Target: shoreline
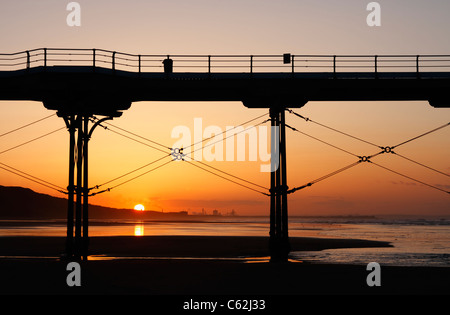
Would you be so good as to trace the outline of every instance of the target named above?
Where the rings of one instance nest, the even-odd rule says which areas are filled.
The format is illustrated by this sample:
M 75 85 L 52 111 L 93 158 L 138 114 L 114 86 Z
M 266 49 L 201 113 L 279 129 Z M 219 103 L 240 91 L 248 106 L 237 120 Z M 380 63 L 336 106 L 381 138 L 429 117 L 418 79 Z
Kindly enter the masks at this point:
M 59 257 L 64 247 L 65 237 L 0 237 L 0 256 L 33 256 L 25 259 L 17 258 L 0 259 L 0 295 L 16 294 L 39 295 L 55 294 L 62 295 L 82 294 L 93 295 L 123 295 L 180 296 L 214 295 L 219 296 L 264 296 L 327 295 L 368 295 L 377 294 L 402 295 L 406 294 L 435 295 L 450 294 L 450 267 L 382 267 L 381 287 L 368 287 L 366 280 L 370 271 L 361 265 L 330 264 L 295 262 L 271 263 L 266 260 L 250 259 L 268 256 L 268 237 L 200 236 L 151 236 L 129 237 L 92 237 L 90 241 L 90 255 L 119 256 L 123 259 L 81 261 L 81 287 L 68 287 L 66 283 L 68 261 L 57 259 L 45 259 L 39 257 L 52 256 Z M 360 240 L 295 237 L 291 239 L 292 251 L 331 249 L 335 248 L 391 246 L 386 242 Z M 249 261 L 232 258 L 247 257 Z
M 255 236 L 95 236 L 89 238 L 89 255 L 96 255 L 134 257 L 214 257 L 220 258 L 245 257 L 262 257 L 269 256 L 269 237 Z M 58 256 L 64 253 L 66 237 L 56 236 L 1 236 L 0 241 L 0 256 Z M 352 239 L 318 238 L 312 237 L 290 237 L 291 251 L 315 251 L 327 249 L 344 248 L 393 247 L 389 242 Z

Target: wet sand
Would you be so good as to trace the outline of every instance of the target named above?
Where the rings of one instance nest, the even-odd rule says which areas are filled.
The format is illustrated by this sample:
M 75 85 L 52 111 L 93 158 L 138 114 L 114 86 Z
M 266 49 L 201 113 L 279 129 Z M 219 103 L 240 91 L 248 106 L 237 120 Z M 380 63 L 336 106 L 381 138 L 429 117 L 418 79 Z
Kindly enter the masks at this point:
M 81 287 L 67 287 L 66 278 L 69 273 L 66 269 L 67 261 L 57 259 L 64 248 L 65 237 L 0 237 L 0 256 L 19 256 L 15 258 L 0 259 L 0 294 L 90 294 L 94 295 L 113 294 L 127 295 L 134 294 L 182 296 L 199 295 L 232 296 L 238 295 L 255 296 L 292 296 L 308 294 L 331 294 L 335 295 L 352 294 L 390 294 L 394 295 L 409 294 L 450 294 L 450 268 L 381 267 L 381 287 L 369 287 L 365 281 L 369 272 L 365 266 L 349 265 L 313 264 L 295 261 L 284 263 L 271 263 L 259 258 L 268 256 L 268 237 L 145 236 L 141 237 L 93 237 L 90 242 L 90 255 L 103 255 L 122 258 L 110 260 L 90 260 L 81 262 Z M 306 238 L 291 238 L 292 251 L 317 250 L 335 248 L 391 246 L 384 242 L 357 240 Z M 19 258 L 30 255 L 35 258 Z M 242 255 L 250 258 L 243 260 Z

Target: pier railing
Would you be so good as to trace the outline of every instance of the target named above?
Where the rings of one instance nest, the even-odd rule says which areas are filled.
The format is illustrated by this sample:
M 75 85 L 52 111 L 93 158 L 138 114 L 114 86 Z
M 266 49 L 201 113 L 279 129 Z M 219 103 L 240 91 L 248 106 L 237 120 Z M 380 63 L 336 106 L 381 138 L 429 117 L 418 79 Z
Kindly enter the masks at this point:
M 170 59 L 173 72 L 190 73 L 303 73 L 311 72 L 332 73 L 360 72 L 377 74 L 384 72 L 419 73 L 428 72 L 450 72 L 450 55 L 297 55 L 291 54 L 267 55 L 139 55 L 100 49 L 39 48 L 10 54 L 0 53 L 0 71 L 11 71 L 41 67 L 66 66 L 79 66 L 111 69 L 112 71 L 119 70 L 139 73 L 144 72 L 164 72 L 164 60 Z

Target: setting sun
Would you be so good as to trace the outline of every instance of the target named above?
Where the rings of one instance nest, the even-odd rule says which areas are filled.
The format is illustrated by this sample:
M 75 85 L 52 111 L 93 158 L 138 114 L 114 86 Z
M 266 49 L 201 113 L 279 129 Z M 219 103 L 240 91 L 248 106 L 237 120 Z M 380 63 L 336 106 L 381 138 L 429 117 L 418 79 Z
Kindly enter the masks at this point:
M 140 211 L 144 211 L 145 209 L 145 207 L 141 204 L 137 204 L 134 208 L 134 210 Z

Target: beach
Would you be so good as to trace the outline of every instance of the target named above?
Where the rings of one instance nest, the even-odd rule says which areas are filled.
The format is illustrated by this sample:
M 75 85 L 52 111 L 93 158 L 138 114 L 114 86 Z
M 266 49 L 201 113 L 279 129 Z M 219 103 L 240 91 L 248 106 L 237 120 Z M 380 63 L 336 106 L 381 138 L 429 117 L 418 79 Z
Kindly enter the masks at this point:
M 369 273 L 365 265 L 334 264 L 305 262 L 299 259 L 281 263 L 268 262 L 268 237 L 222 236 L 193 236 L 91 237 L 89 246 L 90 256 L 88 261 L 81 261 L 81 287 L 69 287 L 66 282 L 68 261 L 61 258 L 65 241 L 65 237 L 0 237 L 0 260 L 1 294 L 51 294 L 68 295 L 72 294 L 169 295 L 207 295 L 284 296 L 328 294 L 339 295 L 348 294 L 373 295 L 383 294 L 396 295 L 415 294 L 436 295 L 449 294 L 450 268 L 440 267 L 415 267 L 381 266 L 381 286 L 368 286 L 366 280 Z M 388 242 L 347 239 L 330 239 L 303 237 L 292 237 L 290 241 L 293 252 L 318 251 L 335 248 L 376 248 L 391 246 Z

